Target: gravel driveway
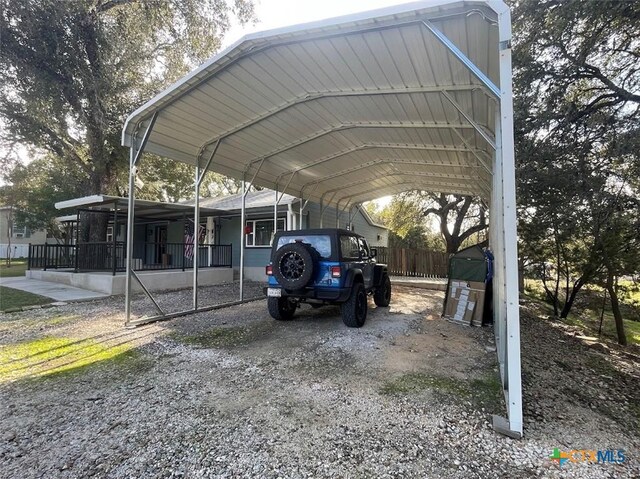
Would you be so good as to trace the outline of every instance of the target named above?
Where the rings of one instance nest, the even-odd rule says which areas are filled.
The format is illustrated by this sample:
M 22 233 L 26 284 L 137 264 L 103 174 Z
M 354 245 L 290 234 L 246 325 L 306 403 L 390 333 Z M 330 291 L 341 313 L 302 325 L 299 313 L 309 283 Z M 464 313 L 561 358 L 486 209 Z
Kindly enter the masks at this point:
M 363 329 L 344 328 L 337 308 L 301 308 L 293 322 L 276 322 L 268 317 L 264 300 L 129 330 L 123 329 L 122 297 L 0 316 L 0 368 L 5 382 L 0 385 L 0 477 L 117 477 L 271 477 L 275 478 L 344 477 L 522 478 L 533 477 L 639 477 L 638 449 L 638 364 L 611 351 L 607 356 L 584 347 L 569 329 L 541 323 L 533 309 L 523 312 L 523 364 L 525 391 L 526 439 L 516 441 L 492 432 L 490 414 L 504 414 L 491 329 L 464 328 L 439 319 L 443 293 L 396 287 L 391 308 L 377 308 L 370 302 L 369 318 Z M 547 458 L 554 449 L 625 449 L 627 460 L 623 465 L 569 464 L 560 467 Z M 203 302 L 234 299 L 236 285 L 203 289 Z M 177 307 L 189 300 L 189 292 L 164 293 L 163 302 Z M 133 310 L 142 312 L 146 300 L 139 296 Z M 259 291 L 259 285 L 249 285 L 248 297 Z M 562 357 L 566 367 L 557 373 Z

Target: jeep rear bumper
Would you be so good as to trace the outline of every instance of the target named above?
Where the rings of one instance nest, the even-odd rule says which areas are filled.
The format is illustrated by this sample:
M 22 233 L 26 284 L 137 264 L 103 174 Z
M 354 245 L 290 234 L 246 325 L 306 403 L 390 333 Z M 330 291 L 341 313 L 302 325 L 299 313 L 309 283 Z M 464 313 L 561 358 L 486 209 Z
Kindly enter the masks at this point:
M 288 290 L 281 288 L 281 297 L 295 298 L 302 301 L 311 300 L 315 300 L 340 303 L 347 301 L 351 293 L 351 288 L 322 288 L 316 287 L 314 288 L 306 288 L 302 290 Z M 264 295 L 267 296 L 268 287 L 264 287 L 263 290 Z

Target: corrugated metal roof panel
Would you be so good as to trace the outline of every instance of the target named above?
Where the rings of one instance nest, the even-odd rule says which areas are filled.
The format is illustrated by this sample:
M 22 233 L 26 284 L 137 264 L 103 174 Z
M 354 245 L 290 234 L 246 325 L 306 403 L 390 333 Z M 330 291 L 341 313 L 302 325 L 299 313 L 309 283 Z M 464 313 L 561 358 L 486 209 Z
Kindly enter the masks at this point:
M 438 29 L 489 78 L 498 82 L 498 50 L 484 47 L 497 44 L 496 13 L 482 1 L 445 1 L 425 2 L 248 36 L 133 113 L 125 127 L 123 142 L 130 146 L 136 125 L 144 125 L 154 111 L 160 113 L 145 150 L 184 162 L 204 164 L 217 141 L 222 140 L 210 169 L 237 178 L 253 179 L 257 185 L 283 190 L 295 196 L 306 195 L 317 201 L 329 197 L 331 184 L 349 188 L 358 200 L 375 198 L 402 186 L 489 196 L 490 160 L 482 167 L 477 158 L 490 158 L 493 152 L 488 141 L 474 131 L 469 119 L 482 127 L 488 139 L 494 132 L 495 103 L 489 90 L 429 29 Z

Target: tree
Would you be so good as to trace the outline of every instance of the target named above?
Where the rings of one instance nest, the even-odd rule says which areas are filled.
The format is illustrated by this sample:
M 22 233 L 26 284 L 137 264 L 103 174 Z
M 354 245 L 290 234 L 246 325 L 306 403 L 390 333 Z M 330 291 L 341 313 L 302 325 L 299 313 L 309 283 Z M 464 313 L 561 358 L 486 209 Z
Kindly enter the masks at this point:
M 62 239 L 63 232 L 53 218 L 62 215 L 54 206 L 57 202 L 84 195 L 84 187 L 86 180 L 86 174 L 78 165 L 68 162 L 54 155 L 49 154 L 26 165 L 18 164 L 6 178 L 9 183 L 3 187 L 3 191 L 0 195 L 0 200 L 14 208 L 14 216 L 16 223 L 23 225 L 33 231 L 42 229 L 55 238 Z
M 0 144 L 10 146 L 16 143 L 33 147 L 66 164 L 64 168 L 81 170 L 83 179 L 81 184 L 84 194 L 101 193 L 112 194 L 125 191 L 121 173 L 127 168 L 127 152 L 120 145 L 120 133 L 126 115 L 148 98 L 210 56 L 220 45 L 220 38 L 228 28 L 231 13 L 243 23 L 253 17 L 253 0 L 233 0 L 232 4 L 218 0 L 25 0 L 4 3 L 0 16 L 0 111 L 0 120 L 5 125 L 0 134 Z
M 630 249 L 639 255 L 638 244 L 625 239 L 634 221 L 632 212 L 637 209 L 638 136 L 637 123 L 639 112 L 640 58 L 640 6 L 637 2 L 558 0 L 524 0 L 514 2 L 514 75 L 516 148 L 521 250 L 534 273 L 543 280 L 546 293 L 559 317 L 566 318 L 576 297 L 584 286 L 591 283 L 605 284 L 608 292 L 614 291 L 615 278 L 631 268 L 629 261 L 624 260 Z M 617 321 L 619 342 L 625 341 L 621 317 Z
M 409 192 L 403 194 L 395 195 L 387 205 L 379 211 L 374 210 L 371 202 L 367 207 L 368 212 L 378 221 L 388 227 L 390 231 L 389 240 L 389 245 L 393 247 L 424 249 L 434 251 L 444 251 L 444 245 L 439 236 L 432 231 L 431 226 L 425 218 L 418 198 Z
M 442 236 L 446 244 L 446 253 L 451 254 L 456 253 L 464 243 L 474 235 L 485 231 L 488 227 L 485 208 L 481 202 L 470 196 L 439 194 L 428 193 L 430 194 L 422 194 L 422 199 L 425 205 L 423 212 L 424 216 L 433 215 L 437 218 Z M 486 245 L 487 240 L 473 242 Z

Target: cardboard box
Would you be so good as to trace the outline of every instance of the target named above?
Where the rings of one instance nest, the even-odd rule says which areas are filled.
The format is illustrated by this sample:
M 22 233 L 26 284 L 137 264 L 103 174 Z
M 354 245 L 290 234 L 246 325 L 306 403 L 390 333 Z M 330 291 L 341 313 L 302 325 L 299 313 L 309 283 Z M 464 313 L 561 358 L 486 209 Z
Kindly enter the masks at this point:
M 482 326 L 486 288 L 486 284 L 483 282 L 469 282 L 469 288 L 476 293 L 476 304 L 471 323 L 474 326 Z
M 445 307 L 445 311 L 444 318 L 462 324 L 481 326 L 484 307 L 485 285 L 483 282 L 472 282 L 453 280 L 450 283 L 449 295 Z

